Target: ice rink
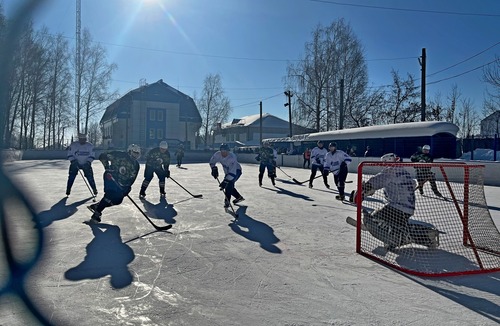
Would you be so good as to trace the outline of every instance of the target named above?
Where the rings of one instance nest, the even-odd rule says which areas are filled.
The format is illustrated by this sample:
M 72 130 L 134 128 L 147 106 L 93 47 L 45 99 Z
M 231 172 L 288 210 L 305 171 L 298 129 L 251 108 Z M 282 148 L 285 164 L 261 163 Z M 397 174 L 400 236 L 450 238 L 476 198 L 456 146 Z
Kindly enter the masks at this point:
M 243 175 L 236 186 L 246 200 L 236 207 L 240 217 L 237 221 L 223 209 L 223 195 L 212 177 L 208 163 L 171 166 L 171 177 L 193 194 L 202 194 L 203 198 L 195 198 L 172 181 L 167 179 L 166 200 L 160 199 L 157 178 L 150 183 L 145 201 L 138 198 L 144 164 L 130 196 L 156 225 L 174 224 L 168 232 L 157 232 L 127 197 L 122 204 L 104 210 L 101 224 L 90 226 L 83 223 L 92 215 L 86 206 L 93 203 L 88 188 L 78 175 L 70 197 L 65 196 L 68 161 L 20 161 L 3 164 L 7 174 L 31 199 L 43 227 L 44 241 L 43 254 L 26 277 L 25 290 L 45 318 L 55 325 L 400 325 L 498 325 L 500 321 L 500 273 L 440 278 L 425 278 L 405 275 L 355 253 L 355 228 L 345 222 L 347 216 L 356 216 L 356 206 L 335 200 L 336 189 L 329 190 L 316 178 L 313 189 L 293 183 L 286 174 L 300 181 L 308 180 L 310 170 L 284 167 L 276 172 L 278 177 L 275 188 L 266 176 L 262 187 L 258 187 L 258 165 L 243 164 Z M 17 295 L 0 295 L 0 326 L 37 325 Z M 16 240 L 14 248 L 16 257 L 33 252 L 33 237 L 37 234 L 28 215 L 16 211 L 11 232 Z M 490 212 L 498 228 L 500 224 L 500 188 L 485 186 L 485 194 Z M 0 289 L 5 285 L 9 272 L 2 249 L 0 273 Z M 100 199 L 102 195 L 102 165 L 96 161 L 93 165 Z M 346 191 L 354 190 L 356 182 L 347 184 Z M 347 179 L 356 181 L 356 175 L 351 173 Z

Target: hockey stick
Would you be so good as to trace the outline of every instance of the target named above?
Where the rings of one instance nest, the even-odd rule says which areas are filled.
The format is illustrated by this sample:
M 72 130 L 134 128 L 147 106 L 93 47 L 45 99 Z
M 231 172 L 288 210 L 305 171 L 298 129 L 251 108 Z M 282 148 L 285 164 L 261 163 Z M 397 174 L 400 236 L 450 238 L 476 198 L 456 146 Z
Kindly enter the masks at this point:
M 154 224 L 151 220 L 145 213 L 135 202 L 128 194 L 126 195 L 128 198 L 142 214 L 155 229 L 159 231 L 164 231 L 169 230 L 173 226 L 170 224 L 161 227 Z
M 174 179 L 171 177 L 169 178 L 173 181 L 179 186 L 193 197 L 196 198 L 201 198 L 204 196 L 201 194 L 194 195 L 181 185 Z
M 231 206 L 230 198 L 228 201 L 229 206 L 231 209 L 235 217 L 236 220 L 238 218 L 238 214 L 235 211 L 232 205 Z M 224 195 L 227 201 L 226 191 L 225 187 L 224 189 L 220 189 L 223 191 Z M 220 187 L 221 182 L 220 182 L 218 177 L 216 179 L 218 182 Z
M 276 166 L 279 170 L 285 174 L 288 178 L 292 179 L 292 181 L 298 184 L 300 184 L 300 182 L 294 178 L 289 175 L 283 170 L 278 166 Z
M 78 169 L 79 173 L 84 181 L 93 198 L 93 202 L 96 202 L 96 194 L 95 196 L 87 181 L 82 173 L 80 169 Z
M 310 181 L 309 179 L 306 180 L 301 182 L 294 180 L 292 180 L 298 184 L 303 184 Z M 321 172 L 319 175 L 313 178 L 313 180 L 318 178 L 323 176 L 322 175 Z

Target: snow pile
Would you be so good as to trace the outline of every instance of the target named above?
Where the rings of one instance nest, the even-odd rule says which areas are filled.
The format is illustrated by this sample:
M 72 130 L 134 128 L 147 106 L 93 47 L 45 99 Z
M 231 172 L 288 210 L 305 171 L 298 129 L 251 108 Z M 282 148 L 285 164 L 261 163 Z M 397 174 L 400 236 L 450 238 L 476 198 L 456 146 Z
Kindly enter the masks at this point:
M 475 149 L 473 155 L 474 153 L 473 158 L 474 160 L 493 161 L 494 157 L 494 151 L 491 149 Z M 462 160 L 471 160 L 471 152 L 466 152 L 468 153 L 463 153 L 463 155 L 459 158 Z M 497 151 L 497 154 L 496 158 L 498 162 L 500 159 L 500 151 Z

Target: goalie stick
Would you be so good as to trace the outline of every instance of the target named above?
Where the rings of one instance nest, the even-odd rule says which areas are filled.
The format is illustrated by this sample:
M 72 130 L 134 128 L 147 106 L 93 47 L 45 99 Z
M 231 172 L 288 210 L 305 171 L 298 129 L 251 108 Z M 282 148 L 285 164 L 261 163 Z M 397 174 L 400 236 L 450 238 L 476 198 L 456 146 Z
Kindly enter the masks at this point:
M 357 227 L 357 220 L 349 216 L 346 218 L 346 222 L 350 225 L 351 225 L 355 227 Z M 367 231 L 367 229 L 365 225 L 363 224 L 361 224 L 361 230 L 366 231 Z

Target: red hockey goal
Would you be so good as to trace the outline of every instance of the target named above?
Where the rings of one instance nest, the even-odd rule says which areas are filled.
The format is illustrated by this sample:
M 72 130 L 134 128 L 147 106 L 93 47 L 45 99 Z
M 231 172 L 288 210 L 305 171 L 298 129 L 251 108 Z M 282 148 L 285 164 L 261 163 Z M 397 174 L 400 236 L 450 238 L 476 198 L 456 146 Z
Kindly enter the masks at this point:
M 357 222 L 356 251 L 360 254 L 399 270 L 410 274 L 422 276 L 445 276 L 471 274 L 500 271 L 500 234 L 490 214 L 484 192 L 484 165 L 471 165 L 460 163 L 407 163 L 363 162 L 358 167 L 357 190 L 365 189 L 365 197 L 360 190 L 353 196 L 357 206 Z M 401 219 L 400 212 L 389 207 L 399 200 L 410 204 L 403 203 L 403 207 L 410 205 L 412 194 L 415 207 L 413 213 L 404 225 L 392 224 L 393 220 Z M 420 193 L 416 180 L 423 180 L 423 174 L 426 180 Z M 387 187 L 400 187 L 401 191 L 396 192 L 388 188 L 378 188 L 385 182 Z M 411 181 L 401 185 L 394 184 L 406 176 Z M 379 174 L 378 180 L 372 179 L 378 186 L 371 189 L 370 179 Z M 392 169 L 397 169 L 384 180 L 384 173 Z M 383 212 L 384 220 L 379 219 Z

